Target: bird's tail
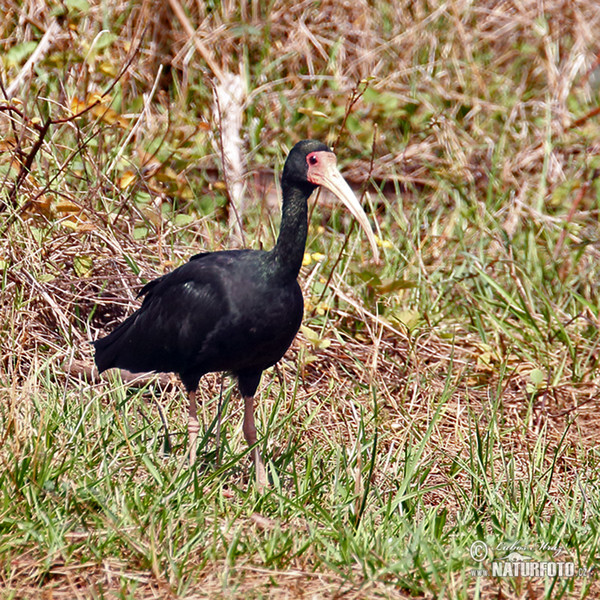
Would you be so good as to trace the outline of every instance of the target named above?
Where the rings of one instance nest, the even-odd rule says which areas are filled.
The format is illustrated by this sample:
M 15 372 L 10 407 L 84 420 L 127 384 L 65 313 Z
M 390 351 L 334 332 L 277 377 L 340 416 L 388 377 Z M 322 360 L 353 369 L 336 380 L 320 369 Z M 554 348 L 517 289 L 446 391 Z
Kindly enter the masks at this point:
M 95 363 L 100 373 L 108 369 L 115 367 L 121 367 L 119 357 L 122 345 L 127 336 L 125 335 L 130 327 L 129 319 L 127 319 L 108 335 L 93 342 L 95 349 Z

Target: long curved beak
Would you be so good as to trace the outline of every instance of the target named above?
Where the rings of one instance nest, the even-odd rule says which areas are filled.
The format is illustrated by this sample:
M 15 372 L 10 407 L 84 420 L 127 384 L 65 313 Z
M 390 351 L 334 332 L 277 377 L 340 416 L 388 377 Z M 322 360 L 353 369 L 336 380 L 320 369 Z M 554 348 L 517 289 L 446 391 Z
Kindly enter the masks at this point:
M 326 161 L 322 161 L 319 169 L 311 174 L 311 181 L 328 189 L 342 202 L 358 222 L 366 234 L 372 250 L 374 259 L 376 263 L 380 263 L 380 258 L 375 236 L 370 224 L 367 216 L 352 190 L 340 173 L 335 164 L 335 155 L 329 154 Z

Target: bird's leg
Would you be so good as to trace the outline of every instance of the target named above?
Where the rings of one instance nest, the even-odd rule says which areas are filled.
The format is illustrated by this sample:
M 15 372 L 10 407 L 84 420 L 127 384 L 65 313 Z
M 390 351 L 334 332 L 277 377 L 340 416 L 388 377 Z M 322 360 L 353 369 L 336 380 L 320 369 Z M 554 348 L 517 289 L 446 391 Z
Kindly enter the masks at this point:
M 195 391 L 191 391 L 188 396 L 189 400 L 188 434 L 189 456 L 190 465 L 194 465 L 196 461 L 197 445 L 197 439 L 200 427 L 199 426 L 199 422 L 197 416 L 196 393 Z
M 256 446 L 257 438 L 254 416 L 254 402 L 252 396 L 244 397 L 244 411 L 243 430 L 245 438 L 249 446 L 255 446 L 252 451 L 252 458 L 255 466 L 257 489 L 262 492 L 264 488 L 268 485 L 268 480 L 266 470 L 259 451 L 258 447 Z

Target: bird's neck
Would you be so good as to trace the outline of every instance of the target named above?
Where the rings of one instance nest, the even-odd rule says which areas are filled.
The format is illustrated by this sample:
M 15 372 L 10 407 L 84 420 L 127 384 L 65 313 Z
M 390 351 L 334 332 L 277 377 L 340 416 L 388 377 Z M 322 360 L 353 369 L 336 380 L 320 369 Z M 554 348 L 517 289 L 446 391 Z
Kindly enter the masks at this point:
M 277 273 L 281 278 L 295 280 L 299 273 L 303 260 L 308 232 L 307 215 L 307 200 L 315 187 L 308 185 L 303 188 L 282 184 L 282 193 L 283 197 L 281 226 L 277 242 L 271 253 L 274 260 Z

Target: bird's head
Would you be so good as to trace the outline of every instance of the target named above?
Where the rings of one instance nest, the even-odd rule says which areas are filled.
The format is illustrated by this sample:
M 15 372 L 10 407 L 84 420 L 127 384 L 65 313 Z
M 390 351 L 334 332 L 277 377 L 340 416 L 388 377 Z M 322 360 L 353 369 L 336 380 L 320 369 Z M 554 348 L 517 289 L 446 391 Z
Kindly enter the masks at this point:
M 282 180 L 303 188 L 310 187 L 311 191 L 317 187 L 323 186 L 333 193 L 346 207 L 359 223 L 365 232 L 370 243 L 375 261 L 379 263 L 379 254 L 374 233 L 369 223 L 368 218 L 352 190 L 340 173 L 336 165 L 336 156 L 330 148 L 321 142 L 310 140 L 304 140 L 296 144 L 289 153 L 284 167 Z

